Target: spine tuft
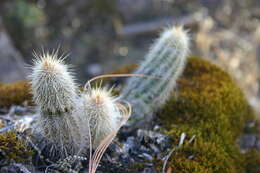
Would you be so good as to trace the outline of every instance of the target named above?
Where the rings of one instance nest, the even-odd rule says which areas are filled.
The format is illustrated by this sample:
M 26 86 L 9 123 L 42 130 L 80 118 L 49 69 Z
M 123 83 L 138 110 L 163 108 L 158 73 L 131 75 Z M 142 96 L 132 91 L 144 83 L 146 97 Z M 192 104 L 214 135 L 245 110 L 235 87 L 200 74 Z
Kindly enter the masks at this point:
M 104 138 L 110 134 L 118 128 L 119 126 L 120 121 L 123 116 L 116 102 L 117 98 L 114 98 L 111 94 L 111 90 L 107 90 L 106 88 L 100 89 L 102 88 L 93 88 L 86 92 L 82 95 L 84 107 L 84 117 L 89 119 L 90 127 L 93 140 L 93 147 L 96 148 Z
M 75 99 L 77 95 L 76 92 L 76 86 L 74 82 L 74 79 L 69 71 L 67 66 L 63 63 L 63 59 L 58 57 L 57 52 L 51 54 L 49 53 L 43 53 L 40 55 L 35 55 L 34 64 L 33 63 L 32 73 L 30 76 L 32 88 L 34 102 L 41 107 L 41 110 L 46 114 L 61 114 L 65 112 L 71 111 L 75 106 Z

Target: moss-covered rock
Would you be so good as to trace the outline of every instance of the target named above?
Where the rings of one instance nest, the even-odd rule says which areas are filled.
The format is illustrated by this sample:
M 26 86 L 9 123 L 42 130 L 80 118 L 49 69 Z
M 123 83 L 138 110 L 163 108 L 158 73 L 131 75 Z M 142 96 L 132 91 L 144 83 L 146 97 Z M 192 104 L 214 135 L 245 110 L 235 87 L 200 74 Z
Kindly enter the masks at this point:
M 27 146 L 25 141 L 18 138 L 15 132 L 11 131 L 11 132 L 4 133 L 0 133 L 0 150 L 2 153 L 4 158 L 9 161 L 22 162 L 28 161 L 32 155 L 34 153 L 30 150 L 29 150 Z
M 226 134 L 230 132 L 234 138 L 239 134 L 240 134 L 244 126 L 245 120 L 254 118 L 247 101 L 239 87 L 235 83 L 228 74 L 218 67 L 202 59 L 191 57 L 188 62 L 183 75 L 178 82 L 178 92 L 173 94 L 159 114 L 159 116 L 167 127 L 171 127 L 172 124 L 189 124 L 193 126 L 207 125 L 204 123 L 214 123 L 219 124 L 213 128 L 208 126 L 211 130 L 215 129 L 213 133 L 220 135 Z M 218 122 L 214 121 L 218 120 Z
M 28 104 L 32 104 L 32 96 L 30 92 L 30 86 L 28 82 L 29 81 L 17 81 L 19 82 L 9 83 L 11 84 L 0 83 L 0 108 L 7 107 L 9 107 L 13 105 L 21 105 L 26 101 L 28 101 Z
M 246 168 L 245 168 L 247 173 L 259 173 L 260 171 L 260 152 L 259 152 L 255 149 L 250 150 L 247 154 L 246 152 Z
M 168 133 L 172 135 L 174 140 L 179 137 L 179 133 L 185 132 L 191 135 L 196 135 L 197 137 L 194 143 L 180 149 L 179 153 L 171 157 L 171 164 L 177 172 L 186 172 L 184 168 L 192 165 L 193 172 L 219 172 L 224 173 L 239 172 L 243 172 L 244 168 L 244 155 L 241 154 L 239 148 L 235 142 L 237 138 L 242 132 L 246 121 L 253 119 L 253 113 L 248 103 L 241 90 L 235 83 L 228 74 L 218 67 L 202 59 L 191 57 L 188 62 L 183 75 L 178 82 L 178 92 L 173 94 L 171 98 L 167 102 L 163 109 L 159 111 L 158 116 L 168 131 Z M 194 165 L 199 165 L 198 170 L 195 169 Z M 193 159 L 189 159 L 189 155 L 193 155 Z
M 181 133 L 185 133 L 189 136 L 197 135 L 193 143 L 186 143 L 175 151 L 171 157 L 168 164 L 173 172 L 187 172 L 201 173 L 208 172 L 229 173 L 244 172 L 247 164 L 245 155 L 240 153 L 239 147 L 236 143 L 236 139 L 243 131 L 244 126 L 247 120 L 252 120 L 254 116 L 252 111 L 242 91 L 225 71 L 213 64 L 200 58 L 190 57 L 182 77 L 178 81 L 178 87 L 166 104 L 156 115 L 160 120 L 168 133 L 172 136 L 173 143 L 177 146 Z M 130 65 L 113 72 L 116 73 L 128 73 L 133 70 L 136 66 Z M 162 162 L 157 166 L 161 169 Z
M 210 173 L 216 172 L 223 173 L 227 172 L 232 173 L 239 172 L 243 172 L 242 169 L 237 169 L 236 164 L 239 164 L 233 160 L 229 157 L 227 152 L 219 144 L 214 142 L 215 141 L 204 141 L 201 137 L 197 137 L 195 141 L 191 144 L 187 142 L 181 147 L 176 150 L 171 157 L 170 164 L 169 162 L 169 167 L 171 167 L 174 172 L 188 173 L 193 172 L 197 173 L 201 173 L 205 172 Z

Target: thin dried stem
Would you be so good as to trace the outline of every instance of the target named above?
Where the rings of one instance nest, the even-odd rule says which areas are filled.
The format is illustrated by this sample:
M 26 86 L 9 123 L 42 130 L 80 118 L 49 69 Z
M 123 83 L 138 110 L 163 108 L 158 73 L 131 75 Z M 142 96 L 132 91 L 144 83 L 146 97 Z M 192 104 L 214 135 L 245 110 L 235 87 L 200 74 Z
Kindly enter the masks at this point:
M 156 79 L 158 80 L 162 78 L 158 77 L 156 77 L 148 75 L 140 74 L 104 74 L 106 75 L 101 75 L 94 77 L 88 81 L 86 83 L 84 86 L 84 90 L 86 90 L 88 86 L 89 87 L 90 87 L 90 83 L 93 81 L 97 80 L 98 79 L 105 78 L 120 77 L 144 77 Z

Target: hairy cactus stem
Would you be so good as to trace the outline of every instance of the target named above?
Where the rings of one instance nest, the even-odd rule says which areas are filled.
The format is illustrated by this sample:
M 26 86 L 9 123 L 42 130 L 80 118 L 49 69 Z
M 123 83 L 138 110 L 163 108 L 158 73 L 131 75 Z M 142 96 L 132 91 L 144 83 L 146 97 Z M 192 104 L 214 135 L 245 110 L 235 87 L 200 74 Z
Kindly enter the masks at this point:
M 166 101 L 175 87 L 176 81 L 181 74 L 184 68 L 186 60 L 187 55 L 189 51 L 189 37 L 182 27 L 172 27 L 164 30 L 159 37 L 154 43 L 151 47 L 149 52 L 146 56 L 144 60 L 139 67 L 135 72 L 137 74 L 141 74 L 158 77 L 163 79 L 158 81 L 150 78 L 142 79 L 134 77 L 129 78 L 127 82 L 125 87 L 122 92 L 122 98 L 125 100 L 130 102 L 133 108 L 132 122 L 131 120 L 129 124 L 140 124 L 136 122 L 144 123 L 138 120 L 146 119 L 144 120 L 147 121 L 152 118 L 152 116 Z
M 83 145 L 87 145 L 87 135 L 81 132 L 87 132 L 87 126 L 82 120 L 80 115 L 83 111 L 83 107 L 76 92 L 77 87 L 67 65 L 65 65 L 63 61 L 64 57 L 58 57 L 57 51 L 52 53 L 43 53 L 40 55 L 34 54 L 35 58 L 33 62 L 32 72 L 29 77 L 31 82 L 32 87 L 33 99 L 36 104 L 40 106 L 40 116 L 34 125 L 33 132 L 37 138 L 38 135 L 44 137 L 44 142 L 39 145 L 46 145 L 52 149 L 45 149 L 48 150 L 48 156 L 56 155 L 58 149 L 58 153 L 57 157 L 60 159 L 67 157 L 69 155 L 75 155 L 79 153 Z M 44 146 L 40 148 L 45 148 Z
M 109 89 L 105 87 L 101 89 L 101 82 L 99 87 L 91 88 L 91 82 L 98 79 L 103 78 L 116 77 L 120 77 L 133 76 L 130 74 L 114 74 L 112 75 L 102 75 L 95 77 L 91 79 L 85 84 L 84 91 L 82 95 L 84 107 L 84 116 L 90 124 L 91 138 L 93 138 L 93 148 L 97 148 L 105 138 L 105 137 L 109 135 L 115 131 L 120 127 L 120 124 L 124 118 L 125 112 L 125 108 L 122 104 L 118 103 L 119 97 L 112 96 L 113 87 Z

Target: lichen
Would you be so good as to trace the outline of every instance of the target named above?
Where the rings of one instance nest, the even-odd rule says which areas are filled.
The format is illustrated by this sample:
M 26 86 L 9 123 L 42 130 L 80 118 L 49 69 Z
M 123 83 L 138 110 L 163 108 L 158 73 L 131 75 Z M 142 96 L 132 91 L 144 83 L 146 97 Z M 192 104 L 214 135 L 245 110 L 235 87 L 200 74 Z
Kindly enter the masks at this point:
M 6 160 L 11 161 L 20 162 L 24 162 L 28 160 L 32 156 L 33 152 L 27 146 L 26 142 L 23 140 L 18 138 L 15 132 L 13 131 L 9 131 L 11 132 L 4 133 L 0 133 L 0 151 L 3 152 L 3 156 L 4 156 Z
M 20 105 L 24 104 L 25 101 L 28 101 L 28 104 L 32 104 L 32 96 L 30 92 L 30 86 L 28 82 L 26 81 L 20 81 L 16 82 L 7 84 L 3 83 L 0 83 L 0 108 L 4 108 L 3 107 L 7 108 L 13 105 Z

